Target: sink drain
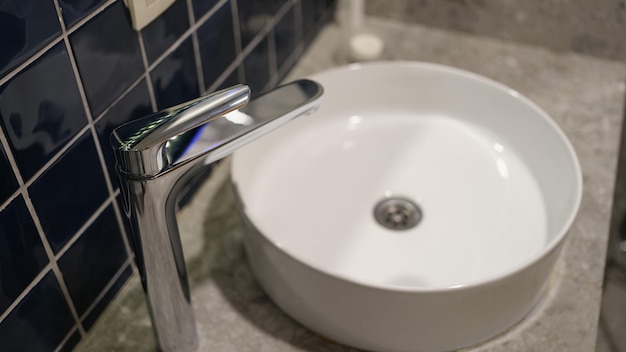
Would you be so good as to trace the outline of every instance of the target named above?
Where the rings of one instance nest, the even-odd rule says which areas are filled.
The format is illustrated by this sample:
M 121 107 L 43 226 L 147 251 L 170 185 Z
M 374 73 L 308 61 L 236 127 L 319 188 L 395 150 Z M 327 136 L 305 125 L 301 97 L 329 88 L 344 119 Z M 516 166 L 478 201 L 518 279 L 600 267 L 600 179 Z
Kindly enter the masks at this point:
M 377 203 L 374 209 L 374 217 L 379 224 L 386 228 L 394 230 L 405 230 L 415 227 L 421 220 L 423 216 L 422 212 L 418 205 L 409 199 L 401 197 L 389 197 L 391 198 L 386 198 Z

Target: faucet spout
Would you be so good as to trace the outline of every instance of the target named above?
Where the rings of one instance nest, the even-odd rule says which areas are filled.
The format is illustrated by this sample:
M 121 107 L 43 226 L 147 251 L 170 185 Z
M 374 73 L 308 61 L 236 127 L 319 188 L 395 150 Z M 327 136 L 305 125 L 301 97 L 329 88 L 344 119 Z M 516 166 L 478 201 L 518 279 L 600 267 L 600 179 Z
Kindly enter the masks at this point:
M 131 227 L 135 259 L 140 275 L 148 306 L 157 343 L 162 351 L 193 351 L 197 349 L 198 341 L 190 295 L 187 275 L 175 213 L 177 195 L 186 182 L 199 171 L 214 164 L 243 146 L 300 116 L 313 111 L 319 104 L 324 89 L 317 83 L 309 80 L 300 80 L 277 88 L 252 100 L 248 86 L 240 85 L 208 95 L 117 127 L 112 133 L 110 140 L 116 159 L 116 168 L 120 178 L 125 212 Z

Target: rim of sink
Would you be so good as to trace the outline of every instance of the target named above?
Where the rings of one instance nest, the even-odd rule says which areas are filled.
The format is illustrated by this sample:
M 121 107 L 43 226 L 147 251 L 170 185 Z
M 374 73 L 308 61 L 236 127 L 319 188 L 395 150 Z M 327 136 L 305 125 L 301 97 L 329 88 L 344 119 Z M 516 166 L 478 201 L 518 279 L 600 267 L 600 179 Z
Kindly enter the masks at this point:
M 450 74 L 481 83 L 491 89 L 495 89 L 505 93 L 516 100 L 530 108 L 545 121 L 557 135 L 567 150 L 570 160 L 574 165 L 576 171 L 575 178 L 576 197 L 572 210 L 556 234 L 543 245 L 539 251 L 507 269 L 489 277 L 461 283 L 443 286 L 411 286 L 399 284 L 384 283 L 373 283 L 345 274 L 331 271 L 324 267 L 311 262 L 302 258 L 279 245 L 271 238 L 261 232 L 263 238 L 292 259 L 312 269 L 344 281 L 361 286 L 370 288 L 403 292 L 447 292 L 477 286 L 488 285 L 523 270 L 557 247 L 566 236 L 574 221 L 578 212 L 582 197 L 582 190 L 583 184 L 580 165 L 574 149 L 566 135 L 553 119 L 535 103 L 517 91 L 503 84 L 481 75 L 461 69 L 433 63 L 405 61 L 393 61 L 392 66 L 411 67 L 426 70 L 440 71 L 446 74 Z M 333 68 L 314 75 L 310 78 L 325 77 L 343 71 L 353 71 L 389 65 L 389 62 L 376 62 L 372 63 L 358 63 Z M 456 116 L 452 120 L 460 119 Z
M 565 238 L 574 221 L 582 199 L 582 173 L 574 148 L 558 125 L 534 103 L 511 88 L 477 74 L 437 64 L 417 62 L 378 62 L 333 68 L 310 77 L 327 87 L 324 99 L 315 116 L 298 120 L 235 152 L 231 166 L 231 180 L 244 226 L 243 239 L 252 271 L 265 291 L 284 311 L 305 326 L 333 340 L 371 351 L 448 351 L 474 345 L 499 334 L 524 318 L 545 292 Z M 403 236 L 375 224 L 372 208 L 386 193 L 412 198 L 424 208 L 423 221 L 406 235 L 418 235 L 404 242 L 384 236 Z M 342 143 L 349 132 L 357 148 L 353 158 L 347 156 Z M 354 131 L 348 131 L 351 117 L 361 115 L 363 121 Z

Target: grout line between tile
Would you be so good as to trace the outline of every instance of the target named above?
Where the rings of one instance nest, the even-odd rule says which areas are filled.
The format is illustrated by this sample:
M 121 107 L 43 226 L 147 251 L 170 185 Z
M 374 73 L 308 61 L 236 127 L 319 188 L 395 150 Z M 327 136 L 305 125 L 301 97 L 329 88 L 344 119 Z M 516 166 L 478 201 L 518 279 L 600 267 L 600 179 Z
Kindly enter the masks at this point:
M 6 154 L 8 160 L 17 182 L 18 182 L 18 189 L 0 206 L 0 210 L 4 210 L 8 204 L 16 198 L 21 192 L 21 188 L 23 188 L 24 182 L 11 149 L 7 138 L 5 134 L 4 129 L 0 128 L 0 143 Z
M 115 197 L 109 196 L 94 212 L 68 241 L 54 256 L 55 260 L 59 260 L 69 249 L 82 235 L 88 227 L 92 225 L 99 216 L 103 213 L 106 208 L 112 201 Z
M 101 169 L 103 173 L 109 196 L 105 202 L 100 206 L 62 249 L 57 254 L 57 259 L 61 257 L 65 252 L 99 216 L 106 208 L 109 204 L 113 204 L 113 207 L 123 244 L 128 258 L 133 258 L 133 252 L 127 238 L 124 224 L 117 208 L 117 203 L 115 200 L 120 192 L 118 188 L 114 190 L 112 184 L 101 146 L 94 124 L 90 124 L 90 128 L 100 163 Z
M 108 0 L 83 18 L 68 28 L 66 28 L 66 32 L 68 36 L 80 28 L 85 24 L 98 15 L 106 9 L 111 5 L 118 1 L 116 0 Z M 63 19 L 61 17 L 61 21 L 63 21 L 63 25 L 65 26 Z
M 246 75 L 245 74 L 245 69 L 244 65 L 241 65 L 241 61 L 243 61 L 243 59 L 241 59 L 236 68 L 237 68 L 238 78 L 239 82 L 243 83 L 245 80 Z
M 268 50 L 269 70 L 270 78 L 268 83 L 264 90 L 271 88 L 275 85 L 277 78 L 277 70 L 278 72 L 277 63 L 277 58 L 275 38 L 275 31 L 273 26 L 267 34 L 268 40 Z
M 118 204 L 116 200 L 117 197 L 120 193 L 120 189 L 115 189 L 114 196 L 112 200 L 113 209 L 115 214 L 118 225 L 121 231 L 122 239 L 124 243 L 125 248 L 127 252 L 128 258 L 133 259 L 134 257 L 134 253 L 131 245 L 128 239 L 129 235 L 126 231 L 126 227 L 125 227 L 121 211 Z M 135 269 L 133 261 L 133 271 L 137 270 Z
M 87 227 L 91 225 L 104 210 L 115 196 L 112 184 L 102 149 L 98 134 L 95 128 L 94 118 L 93 118 L 82 82 L 82 78 L 78 69 L 64 24 L 58 4 L 58 0 L 54 0 L 59 16 L 63 33 L 63 39 L 67 49 L 74 75 L 76 81 L 87 118 L 89 122 L 88 125 L 94 144 L 106 185 L 109 196 L 107 201 L 93 214 L 62 250 L 57 253 L 57 259 L 61 257 L 70 246 L 80 237 Z M 118 220 L 118 227 L 120 231 L 128 258 L 132 253 L 124 235 L 124 225 Z M 132 85 L 122 93 L 123 97 L 132 89 Z M 110 104 L 109 108 L 114 105 Z M 119 97 L 115 100 L 123 98 Z
M 218 10 L 220 6 L 226 2 L 226 0 L 224 0 L 217 4 L 203 16 L 199 21 L 194 23 L 193 26 L 190 22 L 190 27 L 162 54 L 151 64 L 147 65 L 147 69 L 151 71 L 157 66 L 182 44 L 186 40 L 201 26 Z M 145 52 L 145 48 L 141 50 Z M 146 64 L 148 64 L 147 59 L 146 60 Z
M 230 65 L 235 64 L 235 69 L 237 69 L 238 78 L 239 82 L 245 82 L 245 70 L 244 65 L 240 64 L 243 62 L 244 56 L 242 53 L 242 47 L 241 32 L 238 12 L 239 12 L 237 0 L 231 0 L 231 8 L 233 24 L 233 28 L 235 41 L 236 57 L 234 63 Z M 220 84 L 228 77 L 229 76 L 225 76 Z M 223 77 L 220 76 L 217 82 Z
M 237 69 L 239 64 L 241 63 L 242 59 L 241 57 L 238 57 L 229 65 L 215 81 L 211 86 L 207 88 L 207 90 L 203 92 L 203 94 L 207 94 L 206 93 L 215 91 L 228 77 L 231 74 Z
M 57 280 L 70 311 L 81 334 L 81 336 L 85 336 L 85 331 L 79 321 L 77 311 L 75 307 L 63 278 L 63 276 L 58 266 L 56 259 L 42 227 L 41 223 L 26 189 L 22 191 L 29 212 L 44 248 L 46 254 L 50 262 L 51 269 Z
M 112 103 L 103 110 L 97 117 L 93 119 L 93 123 L 96 124 L 113 108 L 122 100 L 135 88 L 145 79 L 145 74 L 143 74 L 134 82 L 115 99 L 114 99 Z
M 274 23 L 277 24 L 286 14 L 289 10 L 291 8 L 295 5 L 296 1 L 297 0 L 291 0 L 286 2 L 285 2 L 280 9 L 279 9 L 274 17 Z
M 273 22 L 268 22 L 261 30 L 248 44 L 241 54 L 242 54 L 243 58 L 244 58 L 250 54 L 262 40 L 270 31 L 272 28 Z
M 56 262 L 55 262 L 51 269 L 56 277 L 62 292 L 65 298 L 71 313 L 77 323 L 76 326 L 81 336 L 82 337 L 86 336 L 86 332 L 79 319 L 78 313 L 71 297 L 68 290 L 64 280 L 63 281 L 63 276 Z
M 58 14 L 61 25 L 62 31 L 62 39 L 63 39 L 74 75 L 75 81 L 77 85 L 83 106 L 85 112 L 90 125 L 92 122 L 92 117 L 90 107 L 86 97 L 86 95 L 78 69 L 69 40 L 59 7 L 58 0 L 53 0 Z
M 22 190 L 26 205 L 42 242 L 44 249 L 50 263 L 51 269 L 56 278 L 65 300 L 68 305 L 71 314 L 81 336 L 85 335 L 84 329 L 78 318 L 77 310 L 70 295 L 55 257 L 44 231 L 37 213 L 31 200 L 26 185 Z M 88 106 L 85 101 L 83 88 L 79 79 L 76 75 L 76 65 L 72 53 L 58 0 L 53 1 L 62 32 L 61 37 L 67 50 L 77 84 L 83 101 L 83 105 L 87 113 L 88 123 L 92 122 Z M 82 132 L 73 138 L 71 143 L 66 144 L 63 149 L 69 148 L 82 134 L 83 130 Z M 42 168 L 39 172 L 43 173 L 46 168 Z M 31 180 L 35 179 L 34 176 Z
M 238 0 L 230 0 L 231 7 L 231 11 L 235 44 L 236 55 L 238 56 L 241 54 L 242 50 L 241 29 L 240 28 L 239 18 Z
M 41 57 L 49 50 L 57 44 L 62 41 L 62 35 L 55 38 L 49 43 L 11 71 L 10 71 L 2 77 L 0 77 L 0 86 L 4 85 L 4 84 L 12 79 L 24 70 L 28 66 Z
M 20 188 L 18 192 L 19 194 L 22 190 L 22 188 L 25 189 L 29 187 L 46 171 L 57 161 L 58 161 L 65 152 L 70 149 L 85 132 L 89 129 L 89 125 L 85 125 L 81 130 L 77 132 L 75 136 L 71 138 L 68 142 L 39 169 L 29 180 L 21 182 L 17 181 L 20 183 Z M 21 173 L 19 178 L 22 179 Z
M 153 113 L 157 111 L 157 105 L 151 77 L 148 63 L 147 56 L 144 43 L 142 33 L 141 31 L 137 31 L 137 35 L 140 47 L 140 53 L 141 53 L 145 76 L 148 89 L 151 106 Z
M 268 33 L 268 48 L 270 71 L 270 78 L 263 90 L 266 91 L 275 87 L 279 83 L 278 81 L 280 77 L 278 73 L 279 69 L 277 61 L 276 42 L 276 33 L 275 29 L 277 25 L 283 18 L 290 9 L 294 6 L 295 2 L 294 0 L 285 2 L 273 18 L 273 22 L 271 23 L 271 27 Z
M 224 71 L 206 91 L 213 91 L 223 83 L 230 74 L 242 64 L 245 59 L 271 30 L 272 30 L 275 23 L 272 18 L 248 44 L 242 51 L 240 48 L 240 41 L 238 33 L 238 28 L 235 32 L 236 42 L 239 42 L 239 46 L 236 44 L 236 51 L 238 54 L 234 61 Z M 239 72 L 240 76 L 240 81 L 245 81 L 245 67 L 239 67 L 244 73 Z M 239 23 L 235 14 L 237 10 L 233 4 L 233 22 Z M 234 2 L 230 3 L 234 4 Z
M 24 184 L 24 179 L 22 179 L 22 174 L 17 166 L 17 162 L 9 145 L 9 141 L 4 133 L 4 129 L 0 128 L 0 142 L 9 160 L 9 164 L 11 164 L 11 170 L 12 168 L 15 175 L 15 179 L 20 186 Z M 19 189 L 18 191 L 15 193 L 19 193 Z
M 82 83 L 82 79 L 73 52 L 73 50 L 70 44 L 67 31 L 62 18 L 60 7 L 58 4 L 58 0 L 54 0 L 55 6 L 56 6 L 63 34 L 63 38 L 68 54 L 74 75 L 75 80 L 79 90 L 79 95 L 80 95 L 84 110 L 88 120 L 88 126 L 92 136 L 104 178 L 110 198 L 113 192 L 112 185 L 108 174 L 108 170 L 106 166 L 106 163 L 97 132 L 95 128 L 94 121 L 86 94 Z
M 277 79 L 282 80 L 286 74 L 289 69 L 294 65 L 302 53 L 304 49 L 303 47 L 303 43 L 299 42 L 295 49 L 285 61 L 282 67 L 280 67 L 277 75 Z
M 121 285 L 119 291 L 92 326 L 89 332 L 94 332 L 99 330 L 99 326 L 103 324 L 107 324 L 105 316 L 113 313 L 114 307 L 119 306 L 119 303 L 127 297 L 129 293 L 135 292 L 138 290 L 143 293 L 141 286 L 140 278 L 134 265 L 130 267 L 133 269 L 133 272 L 129 278 L 125 283 Z M 80 347 L 77 348 L 80 350 Z
M 2 211 L 13 201 L 21 194 L 21 187 L 17 187 L 19 188 L 5 200 L 4 203 L 0 204 L 0 212 Z
M 124 271 L 130 266 L 132 261 L 131 258 L 127 258 L 127 259 L 121 266 L 104 288 L 82 315 L 80 318 L 82 322 L 93 310 L 100 302 L 102 299 L 116 282 Z
M 191 29 L 195 32 L 200 26 L 204 25 L 205 22 L 210 18 L 230 0 L 220 0 L 219 2 L 215 4 L 212 8 L 205 13 L 201 18 L 194 21 L 195 22 Z
M 114 191 L 102 149 L 98 134 L 95 128 L 95 124 L 84 89 L 81 76 L 77 66 L 62 17 L 58 0 L 53 0 L 57 9 L 65 43 L 68 53 L 75 78 L 83 104 L 86 115 L 89 122 L 88 126 L 90 130 L 94 143 L 109 196 L 109 201 L 114 199 L 116 195 Z M 132 253 L 124 235 L 124 224 L 118 221 L 118 227 L 123 237 L 123 241 L 127 255 L 130 257 Z M 116 99 L 107 109 L 107 111 L 116 103 L 129 93 L 141 79 L 141 77 L 124 91 L 121 96 Z M 97 210 L 87 221 L 88 225 L 96 219 L 105 208 Z M 86 227 L 79 229 L 78 235 L 74 235 L 74 241 L 80 236 Z M 100 12 L 111 3 L 107 3 L 99 8 Z M 58 258 L 63 254 L 59 254 Z M 69 245 L 64 248 L 69 248 Z M 103 116 L 102 113 L 99 117 Z
M 54 352 L 58 352 L 62 350 L 65 346 L 65 345 L 76 331 L 77 329 L 78 328 L 74 327 L 68 333 L 59 344 L 54 351 Z
M 53 266 L 49 263 L 48 263 L 32 281 L 26 287 L 17 298 L 13 300 L 13 301 L 0 316 L 0 325 L 9 314 L 13 311 L 30 292 L 48 273 Z
M 303 39 L 303 22 L 302 7 L 301 0 L 294 0 L 294 9 L 295 35 L 296 43 L 302 43 Z
M 194 30 L 191 35 L 194 54 L 198 84 L 201 93 L 205 91 L 205 85 L 203 72 L 202 63 L 200 55 L 199 44 L 197 34 L 197 30 Z M 195 27 L 195 18 L 193 13 L 193 9 L 192 0 L 186 0 L 190 27 L 193 28 Z
M 235 0 L 230 1 L 231 11 L 231 17 L 233 25 L 233 32 L 235 40 L 235 59 L 231 63 L 218 77 L 212 84 L 203 91 L 203 94 L 214 91 L 236 70 L 238 70 L 238 77 L 239 81 L 243 81 L 245 77 L 243 73 L 242 74 L 243 68 L 238 67 L 243 60 L 241 42 L 241 38 L 239 26 L 238 12 L 238 8 Z M 226 1 L 222 1 L 221 4 L 227 3 Z M 218 8 L 217 4 L 214 8 Z
M 204 82 L 204 70 L 202 67 L 202 57 L 200 54 L 200 44 L 198 41 L 198 55 L 196 59 L 202 69 L 198 71 L 198 74 L 203 73 L 201 78 L 203 84 L 200 88 L 200 94 L 205 94 L 214 90 L 232 73 L 233 69 L 229 65 L 222 73 L 211 86 L 207 87 L 208 82 Z M 222 0 L 216 4 L 196 22 L 192 27 L 193 33 L 197 42 L 197 34 L 200 27 L 220 9 L 230 0 Z M 237 40 L 235 40 L 235 53 L 238 54 L 239 50 L 237 46 Z M 235 30 L 234 28 L 234 35 L 237 36 L 239 29 Z M 233 13 L 233 3 L 231 2 L 231 13 Z M 235 15 L 231 14 L 233 21 L 235 21 Z M 228 75 L 225 75 L 224 72 L 228 72 Z

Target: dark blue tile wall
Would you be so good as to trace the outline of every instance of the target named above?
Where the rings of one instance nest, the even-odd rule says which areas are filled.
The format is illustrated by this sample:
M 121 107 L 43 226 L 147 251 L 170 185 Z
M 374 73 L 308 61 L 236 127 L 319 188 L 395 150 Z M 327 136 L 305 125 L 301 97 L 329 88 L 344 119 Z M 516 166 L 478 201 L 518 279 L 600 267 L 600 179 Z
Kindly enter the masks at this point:
M 133 31 L 123 0 L 1 0 L 0 5 L 0 351 L 70 351 L 80 342 L 134 272 L 133 257 L 112 154 L 108 141 L 112 129 L 121 124 L 212 91 L 239 83 L 249 83 L 255 95 L 272 87 L 287 73 L 334 10 L 335 0 L 177 0 L 166 12 L 140 32 Z
M 24 61 L 50 41 L 57 35 L 60 34 L 61 30 L 53 2 L 51 1 L 29 0 L 3 0 L 0 4 L 0 29 L 2 44 L 2 50 L 0 50 L 0 75 L 5 74 L 8 70 L 13 68 Z
M 97 116 L 117 97 L 138 78 L 144 73 L 138 37 L 133 31 L 128 12 L 120 0 L 106 9 L 78 30 L 69 36 L 92 115 Z
M 108 193 L 95 146 L 91 133 L 85 132 L 68 150 L 29 187 L 29 193 L 43 230 L 52 249 L 56 253 L 61 249 L 108 197 Z M 71 182 L 68 182 L 68 175 L 73 175 L 79 169 L 81 175 L 76 175 Z
M 0 285 L 0 311 L 4 312 L 19 296 L 45 266 L 49 262 L 34 224 L 30 217 L 23 198 L 19 196 L 0 213 Z
M 213 21 L 207 21 L 197 29 L 197 35 L 200 54 L 200 58 L 203 63 L 203 79 L 206 85 L 208 86 L 215 82 L 226 69 L 234 62 L 238 52 L 236 45 L 233 21 L 232 8 L 229 3 L 223 3 L 212 16 Z
M 104 289 L 126 261 L 127 257 L 120 229 L 117 223 L 113 207 L 109 205 L 98 218 L 58 261 L 58 265 L 63 274 L 70 296 L 79 315 L 85 313 L 94 300 Z
M 196 69 L 192 38 L 187 38 L 180 46 L 157 65 L 151 73 L 152 81 L 156 100 L 157 110 L 161 110 L 184 102 L 193 99 L 199 95 L 199 91 L 198 78 Z
M 24 180 L 29 179 L 57 153 L 88 123 L 66 48 L 63 43 L 59 43 L 0 87 L 0 122 L 10 142 L 10 147 Z
M 265 37 L 262 41 L 258 43 L 244 60 L 245 82 L 249 85 L 253 96 L 255 96 L 263 92 L 269 82 L 271 74 L 270 70 L 271 70 L 269 59 L 268 37 Z
M 147 56 L 148 62 L 152 63 L 172 45 L 175 41 L 179 39 L 184 32 L 189 29 L 190 24 L 187 12 L 187 7 L 185 1 L 177 1 L 171 6 L 159 17 L 142 30 L 144 43 Z
M 9 161 L 3 147 L 0 144 L 0 170 L 4 170 L 0 173 L 0 203 L 4 203 L 9 196 L 17 190 L 18 184 L 13 173 L 11 172 L 3 172 L 6 170 L 10 170 L 11 168 Z
M 196 22 L 218 3 L 218 0 L 192 0 L 192 7 L 194 16 L 196 20 Z
M 263 28 L 270 19 L 272 10 L 270 5 L 272 5 L 270 0 L 239 0 L 240 7 L 238 13 L 242 46 L 247 46 L 250 42 Z
M 59 0 L 59 4 L 62 14 L 66 28 L 74 25 L 78 21 L 86 16 L 100 5 L 106 1 L 104 0 Z
M 296 47 L 296 35 L 293 29 L 295 26 L 295 8 L 290 8 L 285 14 L 280 21 L 278 21 L 274 29 L 277 67 L 282 67 Z
M 8 315 L 0 325 L 0 345 L 4 351 L 52 351 L 61 343 L 65 336 L 74 326 L 74 320 L 56 277 L 52 272 L 48 272 L 43 278 L 29 293 Z

